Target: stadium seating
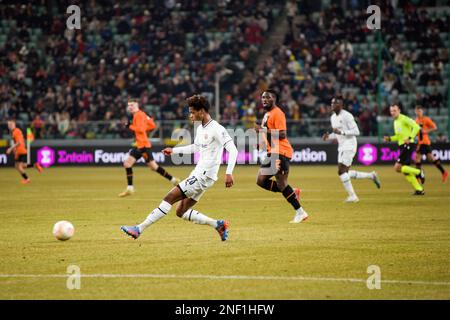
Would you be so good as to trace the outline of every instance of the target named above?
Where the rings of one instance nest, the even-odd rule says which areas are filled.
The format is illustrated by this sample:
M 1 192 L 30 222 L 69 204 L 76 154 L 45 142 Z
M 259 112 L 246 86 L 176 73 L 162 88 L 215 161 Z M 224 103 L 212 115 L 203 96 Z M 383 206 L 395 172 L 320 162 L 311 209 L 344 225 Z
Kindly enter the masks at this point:
M 139 97 L 145 111 L 164 121 L 186 120 L 186 111 L 183 107 L 185 96 L 195 91 L 214 97 L 214 73 L 224 67 L 232 69 L 234 73 L 222 86 L 221 105 L 222 120 L 233 126 L 245 126 L 238 122 L 251 110 L 259 120 L 264 112 L 257 98 L 261 90 L 270 86 L 280 92 L 281 101 L 293 127 L 292 136 L 313 136 L 320 133 L 313 125 L 297 125 L 300 119 L 308 123 L 327 120 L 326 104 L 337 91 L 344 95 L 348 107 L 360 121 L 369 121 L 371 125 L 365 135 L 377 135 L 376 117 L 387 116 L 388 103 L 399 103 L 408 115 L 416 103 L 422 103 L 431 116 L 446 117 L 448 82 L 448 32 L 450 25 L 450 7 L 432 8 L 428 7 L 384 8 L 382 41 L 378 42 L 377 33 L 364 28 L 366 16 L 365 10 L 341 10 L 333 5 L 321 12 L 304 12 L 301 2 L 292 28 L 284 28 L 285 42 L 262 61 L 262 73 L 254 74 L 249 83 L 241 82 L 244 74 L 254 72 L 260 49 L 273 40 L 270 33 L 277 18 L 283 14 L 285 1 L 217 1 L 193 2 L 184 0 L 174 7 L 143 3 L 115 5 L 106 1 L 93 6 L 83 2 L 83 25 L 80 31 L 65 31 L 65 1 L 53 7 L 51 12 L 40 4 L 13 5 L 0 12 L 0 123 L 9 117 L 15 117 L 24 123 L 31 122 L 37 113 L 46 123 L 43 138 L 65 137 L 58 132 L 57 120 L 63 111 L 69 111 L 72 136 L 87 137 L 76 129 L 76 122 L 114 120 L 118 123 L 126 116 L 125 107 L 128 96 Z M 377 53 L 379 45 L 383 48 L 380 97 L 377 91 Z M 94 126 L 91 137 L 123 136 L 112 129 L 106 132 Z M 4 124 L 0 125 L 0 135 L 7 135 Z M 410 23 L 419 17 L 423 20 L 421 24 Z M 332 22 L 341 32 L 329 27 Z M 433 68 L 437 73 L 427 74 Z M 346 52 L 345 40 L 350 51 Z M 396 32 L 399 28 L 407 32 Z

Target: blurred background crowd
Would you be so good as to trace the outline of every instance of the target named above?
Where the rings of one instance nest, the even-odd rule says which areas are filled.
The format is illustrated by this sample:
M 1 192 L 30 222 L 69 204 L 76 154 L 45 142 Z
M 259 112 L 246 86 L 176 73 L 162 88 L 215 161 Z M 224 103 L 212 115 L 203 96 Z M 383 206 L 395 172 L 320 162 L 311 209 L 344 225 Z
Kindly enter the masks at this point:
M 35 132 L 36 138 L 127 138 L 129 134 L 125 127 L 127 121 L 126 102 L 129 97 L 138 98 L 143 109 L 158 120 L 174 124 L 188 117 L 184 99 L 195 92 L 207 95 L 214 106 L 216 74 L 224 70 L 231 71 L 220 80 L 220 119 L 229 126 L 250 128 L 256 120 L 261 120 L 264 111 L 258 99 L 262 91 L 270 87 L 279 93 L 279 101 L 290 121 L 292 134 L 298 136 L 313 136 L 319 134 L 329 116 L 328 106 L 332 97 L 338 93 L 344 95 L 346 108 L 358 119 L 363 136 L 376 136 L 378 132 L 378 116 L 387 115 L 389 103 L 398 103 L 409 115 L 416 104 L 423 105 L 427 113 L 438 118 L 438 126 L 446 132 L 447 121 L 450 8 L 437 1 L 378 1 L 382 11 L 382 29 L 380 33 L 366 27 L 368 1 L 325 1 L 293 0 L 281 1 L 259 0 L 174 0 L 114 2 L 110 1 L 41 1 L 24 4 L 0 4 L 0 123 L 11 117 L 29 124 Z M 67 7 L 76 3 L 81 9 L 81 30 L 66 29 Z

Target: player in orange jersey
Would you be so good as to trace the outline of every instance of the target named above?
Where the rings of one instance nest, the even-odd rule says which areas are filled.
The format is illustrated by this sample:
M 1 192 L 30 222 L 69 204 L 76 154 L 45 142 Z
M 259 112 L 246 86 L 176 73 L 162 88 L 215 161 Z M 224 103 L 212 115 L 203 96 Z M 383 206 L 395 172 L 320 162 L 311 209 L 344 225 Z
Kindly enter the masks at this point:
M 134 132 L 136 145 L 129 151 L 129 155 L 124 162 L 124 166 L 126 171 L 127 181 L 128 185 L 126 190 L 118 195 L 122 197 L 128 196 L 134 194 L 133 177 L 133 173 L 132 168 L 136 161 L 143 157 L 148 167 L 155 171 L 170 181 L 174 185 L 178 184 L 179 180 L 171 175 L 154 160 L 151 150 L 151 144 L 147 135 L 148 132 L 154 130 L 156 126 L 152 118 L 139 109 L 139 102 L 135 99 L 129 99 L 127 106 L 128 111 L 133 115 L 133 120 L 128 126 L 130 130 Z
M 293 149 L 287 138 L 287 133 L 286 118 L 284 113 L 276 104 L 277 94 L 271 90 L 267 90 L 262 93 L 261 99 L 263 106 L 266 111 L 261 125 L 255 125 L 255 131 L 264 133 L 264 138 L 267 149 L 267 158 L 263 161 L 257 177 L 257 185 L 269 191 L 282 193 L 285 198 L 293 207 L 296 213 L 291 223 L 299 223 L 307 219 L 308 215 L 300 205 L 300 189 L 297 188 L 293 189 L 288 183 L 289 165 L 293 153 Z M 271 179 L 275 175 L 275 180 Z
M 437 130 L 437 126 L 430 118 L 423 115 L 424 113 L 423 108 L 420 104 L 415 107 L 416 120 L 415 118 L 416 123 L 420 125 L 421 128 L 418 135 L 418 141 L 415 158 L 416 167 L 421 170 L 422 162 L 422 156 L 425 155 L 428 161 L 433 163 L 442 174 L 442 181 L 446 182 L 448 178 L 448 173 L 441 164 L 440 160 L 435 159 L 432 154 L 431 143 L 428 134 L 433 131 Z
M 31 182 L 31 181 L 25 171 L 27 167 L 27 151 L 23 134 L 20 128 L 16 127 L 16 122 L 13 118 L 7 121 L 8 129 L 10 130 L 13 141 L 13 144 L 7 149 L 6 153 L 9 154 L 12 152 L 14 153 L 15 167 L 21 175 L 23 177 L 22 184 L 27 184 Z M 36 162 L 34 166 L 40 173 L 43 171 L 41 166 Z

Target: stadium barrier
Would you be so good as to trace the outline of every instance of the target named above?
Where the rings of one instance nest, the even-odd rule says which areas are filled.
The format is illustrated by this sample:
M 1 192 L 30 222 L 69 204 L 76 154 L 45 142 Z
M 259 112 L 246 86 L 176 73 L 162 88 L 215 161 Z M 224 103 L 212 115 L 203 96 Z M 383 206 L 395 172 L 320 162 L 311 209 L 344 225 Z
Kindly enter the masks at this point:
M 40 146 L 31 148 L 31 162 L 38 161 L 43 167 L 62 166 L 117 166 L 122 164 L 128 153 L 130 148 L 114 146 L 97 146 L 93 145 L 85 146 L 70 146 L 59 145 L 55 146 Z M 328 165 L 337 163 L 337 144 L 293 144 L 294 153 L 290 164 L 314 165 L 321 164 Z M 365 143 L 359 145 L 354 160 L 355 165 L 390 164 L 394 163 L 398 157 L 399 151 L 396 144 L 387 144 Z M 179 155 L 175 160 L 162 154 L 163 146 L 154 146 L 152 149 L 154 159 L 163 165 L 185 164 L 186 165 L 195 163 L 199 156 L 184 156 L 181 161 Z M 255 150 L 246 148 L 246 150 L 240 150 L 238 157 L 238 164 L 259 164 L 259 159 L 265 155 Z M 443 163 L 450 163 L 450 143 L 440 143 L 432 146 L 434 156 Z M 6 148 L 0 148 L 0 167 L 10 167 L 14 165 L 14 159 L 12 155 L 6 155 Z M 223 160 L 225 162 L 228 154 L 224 153 Z M 143 162 L 142 158 L 139 162 Z

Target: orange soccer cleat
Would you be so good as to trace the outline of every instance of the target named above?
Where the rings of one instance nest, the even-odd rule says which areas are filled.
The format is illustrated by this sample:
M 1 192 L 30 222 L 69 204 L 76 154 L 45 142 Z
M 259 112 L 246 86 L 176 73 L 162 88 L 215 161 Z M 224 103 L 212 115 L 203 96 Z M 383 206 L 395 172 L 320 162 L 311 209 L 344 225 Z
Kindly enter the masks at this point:
M 442 175 L 442 182 L 445 183 L 447 181 L 448 177 L 448 171 L 444 171 L 444 173 Z
M 44 172 L 43 171 L 43 170 L 42 166 L 38 163 L 36 162 L 34 165 L 35 169 L 40 173 Z
M 27 184 L 31 183 L 31 180 L 29 179 L 25 179 L 21 180 L 22 185 L 23 184 Z

